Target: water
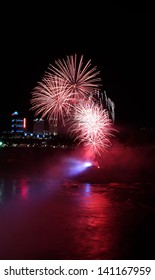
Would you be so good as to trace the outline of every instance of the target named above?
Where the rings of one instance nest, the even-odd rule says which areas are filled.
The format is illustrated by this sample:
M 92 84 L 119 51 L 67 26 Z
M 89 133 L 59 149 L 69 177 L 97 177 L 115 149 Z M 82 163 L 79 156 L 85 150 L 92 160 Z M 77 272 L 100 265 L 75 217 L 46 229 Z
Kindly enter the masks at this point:
M 155 259 L 155 184 L 147 182 L 123 183 L 107 183 L 97 184 L 73 182 L 72 180 L 61 179 L 48 176 L 22 175 L 18 176 L 0 176 L 0 259 L 51 259 L 55 260 L 70 259 L 90 259 L 94 260 L 115 259 Z

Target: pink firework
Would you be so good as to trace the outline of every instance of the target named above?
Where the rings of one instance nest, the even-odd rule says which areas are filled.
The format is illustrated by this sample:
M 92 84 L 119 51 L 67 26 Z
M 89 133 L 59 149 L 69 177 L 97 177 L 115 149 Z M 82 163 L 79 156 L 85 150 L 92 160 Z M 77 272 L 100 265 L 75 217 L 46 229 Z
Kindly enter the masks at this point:
M 75 135 L 76 139 L 79 139 L 79 142 L 85 147 L 87 151 L 91 151 L 94 155 L 96 154 L 100 155 L 102 151 L 104 151 L 111 145 L 110 138 L 112 135 L 113 126 L 112 128 L 112 122 L 106 109 L 102 109 L 104 108 L 99 104 L 92 101 L 94 100 L 85 101 L 84 99 L 84 101 L 80 103 L 77 105 L 74 117 L 73 123 L 69 129 L 69 132 L 73 135 Z
M 89 60 L 83 67 L 83 54 L 78 61 L 76 53 L 75 55 L 67 56 L 66 60 L 64 59 L 55 61 L 56 66 L 50 64 L 48 70 L 50 71 L 46 73 L 50 76 L 51 74 L 56 76 L 63 80 L 66 85 L 67 83 L 67 91 L 70 96 L 70 94 L 72 95 L 72 99 L 75 103 L 79 102 L 79 99 L 83 99 L 89 97 L 90 93 L 94 92 L 94 90 L 99 88 L 101 79 L 102 78 L 98 77 L 100 72 L 96 70 L 97 68 L 96 66 L 92 68 L 91 67 L 91 60 Z
M 91 68 L 91 60 L 88 61 L 84 67 L 83 64 L 83 56 L 81 56 L 79 62 L 78 62 L 76 53 L 75 55 L 67 56 L 66 60 L 59 60 L 55 62 L 56 66 L 50 64 L 48 70 L 45 74 L 41 82 L 38 82 L 32 93 L 32 97 L 30 102 L 32 106 L 31 105 L 31 110 L 34 110 L 36 116 L 40 114 L 42 118 L 47 117 L 48 121 L 52 118 L 55 122 L 61 121 L 65 123 L 66 116 L 69 117 L 73 112 L 75 106 L 79 103 L 81 99 L 85 99 L 92 95 L 95 89 L 99 87 L 99 81 L 102 80 L 98 77 L 99 71 L 96 71 L 96 67 Z
M 63 80 L 58 77 L 50 75 L 50 76 L 45 75 L 40 83 L 39 81 L 37 85 L 34 89 L 32 93 L 32 97 L 30 102 L 32 106 L 31 109 L 35 111 L 36 116 L 40 114 L 42 118 L 46 117 L 50 122 L 51 118 L 56 123 L 61 120 L 64 124 L 65 122 L 65 117 L 69 115 L 72 107 L 72 102 L 71 98 L 72 98 L 71 94 L 68 93 L 66 84 Z

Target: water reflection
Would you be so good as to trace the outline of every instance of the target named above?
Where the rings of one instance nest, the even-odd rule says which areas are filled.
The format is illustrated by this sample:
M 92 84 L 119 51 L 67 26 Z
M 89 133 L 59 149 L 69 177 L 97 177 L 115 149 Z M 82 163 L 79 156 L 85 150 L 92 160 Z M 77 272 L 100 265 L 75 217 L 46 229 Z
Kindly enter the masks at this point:
M 4 188 L 4 179 L 2 178 L 0 178 L 0 202 L 1 204 L 3 200 Z
M 13 199 L 13 197 L 18 196 L 23 199 L 26 199 L 27 195 L 28 197 L 29 184 L 28 180 L 25 178 L 17 179 L 19 180 L 13 179 L 1 178 L 0 181 L 0 191 L 1 203 L 4 202 L 9 199 Z
M 91 185 L 89 183 L 85 183 L 84 185 L 86 194 L 89 194 L 91 189 Z
M 112 214 L 111 212 L 109 199 L 107 198 L 106 194 L 101 194 L 93 191 L 91 194 L 84 199 L 79 201 L 80 210 L 81 210 L 79 215 L 75 226 L 78 233 L 74 235 L 74 239 L 76 246 L 76 251 L 75 255 L 81 255 L 81 259 L 84 255 L 86 259 L 93 259 L 91 258 L 99 259 L 106 256 L 106 253 L 112 249 L 113 245 L 113 239 L 111 239 L 111 235 L 110 231 L 111 225 L 115 223 L 111 219 Z
M 60 179 L 50 178 L 24 177 L 18 178 L 0 178 L 0 249 L 0 259 L 122 259 L 151 258 L 152 256 L 150 248 L 155 249 L 153 241 L 155 232 L 154 227 L 155 213 L 153 203 L 155 195 L 155 189 L 153 185 L 144 185 L 138 184 L 132 185 L 110 184 L 80 184 L 76 182 L 68 181 L 61 181 Z M 139 249 L 143 246 L 143 251 Z M 145 244 L 147 239 L 147 247 Z
M 0 202 L 3 203 L 7 203 L 11 200 L 13 203 L 17 200 L 23 200 L 30 199 L 31 201 L 32 197 L 35 201 L 39 196 L 43 196 L 47 194 L 48 190 L 50 192 L 56 191 L 56 188 L 58 185 L 59 180 L 53 180 L 55 179 L 50 180 L 34 178 L 21 177 L 16 179 L 12 178 L 0 178 Z
M 23 178 L 22 178 L 19 183 L 20 193 L 22 199 L 24 199 L 28 198 L 29 186 L 27 179 Z

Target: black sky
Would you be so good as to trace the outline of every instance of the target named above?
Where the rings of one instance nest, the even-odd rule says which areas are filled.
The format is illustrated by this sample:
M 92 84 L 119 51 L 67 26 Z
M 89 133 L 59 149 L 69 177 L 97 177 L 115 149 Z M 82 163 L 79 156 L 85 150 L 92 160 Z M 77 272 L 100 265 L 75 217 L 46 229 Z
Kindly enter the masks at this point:
M 108 96 L 115 104 L 116 122 L 121 122 L 125 124 L 154 125 L 155 121 L 154 112 L 154 91 L 155 43 L 155 12 L 131 12 L 126 9 L 117 11 L 107 12 L 99 7 L 92 6 L 91 12 L 89 9 L 84 11 L 81 7 L 78 10 L 74 7 L 65 10 L 51 9 L 48 13 L 41 11 L 38 13 L 35 9 L 24 13 L 24 8 L 14 13 L 8 13 L 5 11 L 4 21 L 1 28 L 1 70 L 2 84 L 0 108 L 0 130 L 6 126 L 12 112 L 16 109 L 23 116 L 32 118 L 34 113 L 29 111 L 30 105 L 31 92 L 36 84 L 42 77 L 49 64 L 53 64 L 56 59 L 65 57 L 72 54 L 84 55 L 84 61 L 86 62 L 91 58 L 92 66 L 96 66 L 100 73 L 103 85 L 102 89 L 106 91 Z

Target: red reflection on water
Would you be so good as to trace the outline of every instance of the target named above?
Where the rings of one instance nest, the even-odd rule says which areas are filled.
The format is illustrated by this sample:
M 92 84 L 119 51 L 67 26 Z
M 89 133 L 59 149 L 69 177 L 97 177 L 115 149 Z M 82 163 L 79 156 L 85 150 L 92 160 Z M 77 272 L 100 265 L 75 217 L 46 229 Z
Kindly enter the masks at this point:
M 57 191 L 53 194 L 43 180 L 42 182 L 41 195 L 38 196 L 38 188 L 35 188 L 36 184 L 35 180 L 29 184 L 30 181 L 25 178 L 21 178 L 23 179 L 16 181 L 20 184 L 17 186 L 20 191 L 20 197 L 27 200 L 24 202 L 17 199 L 3 205 L 3 213 L 0 212 L 0 223 L 1 227 L 0 236 L 1 243 L 0 250 L 0 258 L 13 259 L 103 259 L 107 259 L 113 256 L 113 249 L 118 240 L 117 213 L 115 209 L 115 205 L 111 204 L 109 193 L 97 185 L 92 186 L 91 184 L 80 185 L 75 188 L 62 186 L 58 189 L 56 185 L 51 185 L 51 181 L 48 181 L 50 186 Z M 44 192 L 44 198 L 41 197 Z M 34 190 L 30 192 L 30 188 Z
M 113 246 L 117 238 L 117 234 L 114 230 L 115 226 L 115 222 L 113 209 L 106 194 L 100 192 L 100 191 L 96 185 L 97 191 L 98 192 L 92 191 L 90 186 L 89 195 L 84 197 L 81 201 L 81 205 L 79 205 L 81 209 L 81 214 L 77 217 L 75 225 L 77 234 L 75 234 L 74 239 L 76 246 L 76 251 L 75 255 L 81 256 L 85 256 L 86 259 L 102 259 L 102 255 L 104 259 L 110 257 L 106 254 L 113 250 Z
M 20 181 L 19 186 L 20 190 L 20 194 L 22 199 L 26 199 L 28 196 L 29 186 L 28 182 L 26 178 L 22 178 Z

